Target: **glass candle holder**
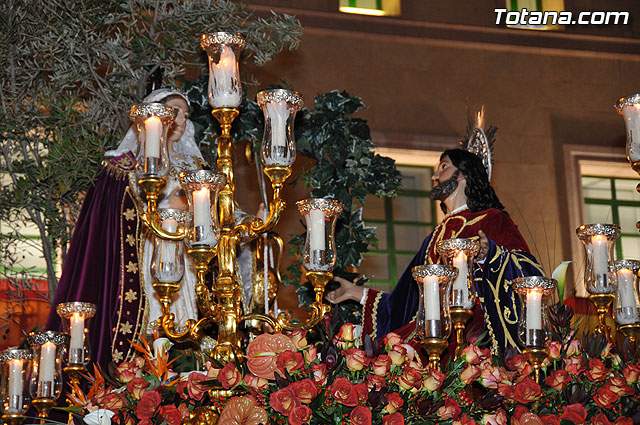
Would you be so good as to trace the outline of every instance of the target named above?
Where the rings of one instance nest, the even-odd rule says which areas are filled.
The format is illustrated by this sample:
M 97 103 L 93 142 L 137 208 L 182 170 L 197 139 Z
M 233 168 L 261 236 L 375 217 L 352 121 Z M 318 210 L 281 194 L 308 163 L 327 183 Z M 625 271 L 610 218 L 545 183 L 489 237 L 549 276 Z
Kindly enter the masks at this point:
M 511 283 L 520 300 L 520 307 L 518 327 L 519 337 L 522 343 L 528 347 L 544 347 L 548 339 L 550 330 L 548 316 L 548 304 L 549 296 L 554 292 L 557 287 L 557 280 L 540 276 L 527 276 L 513 279 Z
M 77 302 L 60 303 L 55 310 L 62 320 L 64 332 L 70 336 L 69 349 L 65 351 L 65 364 L 71 366 L 85 366 L 90 362 L 91 358 L 89 335 L 89 327 L 90 319 L 95 315 L 96 309 L 96 305 L 91 303 Z
M 614 224 L 606 224 L 598 223 L 596 224 L 589 224 L 580 226 L 576 231 L 578 238 L 583 242 L 586 252 L 586 262 L 584 278 L 587 291 L 591 294 L 613 294 L 616 290 L 616 281 L 615 276 L 609 270 L 609 263 L 611 258 L 613 258 L 613 251 L 615 243 L 620 233 L 620 227 Z
M 343 205 L 337 201 L 331 199 L 311 198 L 313 199 L 302 200 L 297 202 L 298 209 L 301 215 L 305 218 L 307 230 L 303 255 L 303 264 L 307 271 L 323 271 L 330 272 L 334 269 L 336 262 L 336 250 L 334 237 L 336 221 L 343 209 Z
M 154 279 L 160 282 L 178 284 L 179 290 L 179 283 L 182 279 L 185 269 L 184 250 L 182 241 L 173 241 L 167 240 L 154 236 L 154 250 L 152 255 L 151 268 L 151 274 Z M 159 214 L 162 228 L 167 231 L 173 233 L 177 231 L 179 225 L 183 225 L 189 220 L 189 213 L 185 211 L 177 209 L 160 209 Z
M 282 89 L 263 90 L 257 94 L 257 102 L 263 112 L 265 120 L 265 125 L 262 146 L 262 158 L 265 165 L 269 165 L 290 166 L 295 161 L 296 153 L 295 140 L 293 130 L 293 125 L 296 113 L 302 108 L 303 104 L 302 98 L 298 93 Z
M 457 307 L 467 309 L 472 309 L 476 299 L 476 292 L 474 280 L 473 265 L 474 260 L 480 250 L 480 246 L 479 242 L 471 239 L 460 238 L 448 239 L 438 243 L 437 248 L 444 264 L 457 269 L 458 273 L 452 285 L 451 295 L 448 301 L 449 307 Z
M 452 281 L 457 277 L 458 272 L 455 268 L 444 265 L 423 265 L 412 268 L 413 277 L 417 281 L 420 295 L 419 304 L 416 320 L 416 325 L 420 339 L 434 338 L 445 339 L 449 337 L 451 330 L 451 319 L 449 313 L 449 305 L 448 301 L 450 297 L 451 285 Z
M 217 212 L 218 194 L 220 190 L 225 184 L 226 180 L 225 176 L 209 170 L 197 170 L 181 173 L 179 177 L 179 181 L 186 193 L 189 207 L 189 213 L 187 226 L 189 230 L 185 239 L 185 242 L 189 248 L 202 247 L 214 248 L 217 244 L 219 229 Z
M 201 48 L 206 51 L 208 56 L 209 70 L 208 99 L 212 108 L 236 108 L 240 105 L 242 98 L 242 89 L 238 64 L 240 56 L 246 44 L 246 40 L 242 35 L 223 32 L 218 32 L 214 33 L 201 35 Z
M 27 390 L 28 386 L 28 378 L 30 375 L 32 364 L 32 354 L 30 350 L 22 349 L 8 349 L 0 353 L 0 399 L 3 415 L 23 415 L 28 409 L 30 402 L 29 394 Z
M 33 367 L 29 387 L 30 394 L 33 399 L 58 399 L 62 390 L 62 363 L 63 355 L 69 342 L 70 335 L 52 331 L 31 332 L 27 338 L 27 340 L 31 348 L 33 359 Z
M 640 161 L 640 93 L 620 99 L 616 105 L 616 109 L 620 115 L 622 115 L 625 121 L 627 138 L 626 136 L 626 149 L 628 160 L 635 165 Z
M 164 177 L 168 173 L 169 167 L 169 159 L 167 143 L 167 135 L 169 128 L 174 121 L 176 116 L 176 109 L 160 103 L 142 103 L 132 107 L 130 111 L 130 118 L 132 119 L 137 130 L 138 142 L 138 150 L 136 156 L 136 173 L 139 178 L 146 177 Z
M 614 315 L 616 322 L 620 325 L 626 325 L 640 323 L 640 301 L 638 291 L 638 272 L 640 269 L 640 261 L 634 260 L 618 260 L 613 263 L 612 269 L 616 276 L 617 286 L 616 298 L 614 304 Z

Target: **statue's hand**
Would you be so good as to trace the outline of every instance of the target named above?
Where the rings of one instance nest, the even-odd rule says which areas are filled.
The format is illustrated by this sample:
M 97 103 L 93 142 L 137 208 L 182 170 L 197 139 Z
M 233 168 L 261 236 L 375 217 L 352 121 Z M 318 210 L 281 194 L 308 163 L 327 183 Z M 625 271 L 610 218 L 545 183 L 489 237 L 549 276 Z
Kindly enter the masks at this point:
M 479 237 L 480 249 L 477 258 L 480 261 L 485 259 L 488 254 L 489 248 L 489 241 L 485 233 L 481 230 L 479 230 L 478 233 Z
M 361 300 L 364 292 L 364 288 L 362 286 L 358 286 L 347 280 L 339 277 L 334 277 L 333 281 L 334 280 L 340 284 L 340 287 L 326 294 L 326 298 L 330 303 L 335 304 L 348 300 L 352 300 L 358 302 Z

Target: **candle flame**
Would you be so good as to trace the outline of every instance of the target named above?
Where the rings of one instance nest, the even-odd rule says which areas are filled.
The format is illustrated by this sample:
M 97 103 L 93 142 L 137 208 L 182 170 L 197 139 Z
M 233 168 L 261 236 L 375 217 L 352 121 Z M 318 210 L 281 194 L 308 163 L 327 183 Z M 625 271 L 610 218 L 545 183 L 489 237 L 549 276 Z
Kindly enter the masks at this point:
M 217 64 L 218 68 L 223 68 L 232 71 L 235 69 L 235 56 L 232 49 L 228 46 L 223 46 L 221 54 L 220 60 Z
M 467 257 L 466 252 L 461 250 L 456 254 L 455 255 L 455 260 L 461 261 L 465 261 L 466 263 Z
M 607 237 L 604 235 L 593 235 L 592 238 L 592 243 L 595 244 L 602 244 L 607 242 Z
M 156 116 L 151 116 L 145 120 L 145 126 L 157 123 L 156 125 L 162 125 L 162 121 Z

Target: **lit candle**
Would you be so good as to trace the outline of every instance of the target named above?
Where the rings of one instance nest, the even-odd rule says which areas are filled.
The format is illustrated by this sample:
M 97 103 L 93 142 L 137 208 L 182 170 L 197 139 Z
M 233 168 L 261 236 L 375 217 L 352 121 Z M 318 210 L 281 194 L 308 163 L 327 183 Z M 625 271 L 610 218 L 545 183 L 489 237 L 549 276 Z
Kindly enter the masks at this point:
M 634 277 L 633 273 L 630 269 L 626 268 L 622 268 L 617 272 L 618 290 L 618 295 L 620 299 L 622 309 L 623 308 L 636 308 L 635 292 L 634 287 Z
M 211 210 L 210 193 L 208 187 L 202 187 L 202 188 L 193 192 L 194 214 L 194 225 L 199 226 L 206 227 L 211 225 Z
M 162 243 L 162 248 L 161 259 L 162 263 L 173 263 L 176 261 L 175 257 L 176 243 L 171 241 L 163 240 Z M 167 231 L 171 233 L 175 233 L 177 229 L 178 223 L 176 219 L 168 218 L 162 221 L 162 227 Z
M 9 363 L 9 407 L 6 413 L 16 413 L 22 410 L 23 406 L 23 400 L 22 402 L 23 392 L 23 360 L 19 359 L 11 359 Z
M 526 296 L 526 327 L 527 331 L 526 336 L 526 341 L 527 345 L 539 345 L 536 341 L 532 341 L 531 337 L 532 333 L 530 330 L 542 330 L 542 294 L 536 290 L 528 290 Z
M 238 82 L 238 67 L 234 52 L 231 47 L 223 44 L 219 63 L 212 62 L 210 68 L 214 71 L 210 73 L 209 87 L 213 87 L 212 97 L 211 101 L 214 108 L 221 107 L 238 107 L 241 101 L 240 86 Z M 210 55 L 208 60 L 213 61 Z
M 425 316 L 428 334 L 430 328 L 428 322 L 430 320 L 441 320 L 439 289 L 439 282 L 438 276 L 427 276 L 423 278 L 424 293 Z
M 74 353 L 74 350 L 82 350 L 84 346 L 84 316 L 76 312 L 71 316 L 70 321 L 70 332 L 71 336 L 70 341 L 70 352 Z
M 325 232 L 325 220 L 324 211 L 317 209 L 312 209 L 309 214 L 308 223 L 310 227 L 310 249 L 312 252 L 317 251 L 323 251 L 326 249 Z
M 461 303 L 465 303 L 469 300 L 468 277 L 468 269 L 467 256 L 465 251 L 460 251 L 453 259 L 453 266 L 458 269 L 458 273 L 454 282 L 453 287 L 453 291 L 459 291 L 460 296 L 455 296 L 454 298 L 456 302 L 460 301 Z
M 162 122 L 157 116 L 152 116 L 145 120 L 145 158 L 160 158 L 160 142 L 162 134 Z
M 289 116 L 289 111 L 286 102 L 281 101 L 279 102 L 271 102 L 266 105 L 266 107 L 270 117 L 271 127 L 271 139 L 272 147 L 286 147 L 286 122 Z
M 52 342 L 49 341 L 41 345 L 41 350 L 39 362 L 39 386 L 41 389 L 41 394 L 38 395 L 47 397 L 52 394 L 55 369 L 56 351 L 56 345 Z
M 627 137 L 627 151 L 629 159 L 632 163 L 635 162 L 640 161 L 640 119 L 638 119 L 638 109 L 640 109 L 640 104 L 636 103 L 631 107 L 625 107 L 622 109 L 622 113 L 626 121 Z
M 594 269 L 594 273 L 596 276 L 596 283 L 598 280 L 597 276 L 602 275 L 608 275 L 608 248 L 607 237 L 604 235 L 595 235 L 592 237 L 593 255 Z

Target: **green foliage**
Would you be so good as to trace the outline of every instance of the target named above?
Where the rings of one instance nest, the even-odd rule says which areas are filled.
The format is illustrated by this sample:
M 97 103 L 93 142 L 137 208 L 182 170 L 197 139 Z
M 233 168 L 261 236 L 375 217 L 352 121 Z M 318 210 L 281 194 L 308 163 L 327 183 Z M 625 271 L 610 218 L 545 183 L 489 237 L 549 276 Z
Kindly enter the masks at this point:
M 0 3 L 0 46 L 0 176 L 4 180 L 0 197 L 0 220 L 3 224 L 1 272 L 20 268 L 18 247 L 13 255 L 3 255 L 25 237 L 20 230 L 28 223 L 34 225 L 41 239 L 41 251 L 47 263 L 47 274 L 51 295 L 58 283 L 54 271 L 56 247 L 64 248 L 82 201 L 82 194 L 97 171 L 104 149 L 113 147 L 129 125 L 128 112 L 131 105 L 139 102 L 145 93 L 147 79 L 159 67 L 164 68 L 166 82 L 174 84 L 186 75 L 205 75 L 207 59 L 199 44 L 199 36 L 204 33 L 222 31 L 243 33 L 247 38 L 244 60 L 260 65 L 268 61 L 284 48 L 295 49 L 302 32 L 301 26 L 293 16 L 273 14 L 259 18 L 241 2 L 225 0 L 134 0 L 123 2 L 89 0 L 7 0 Z

